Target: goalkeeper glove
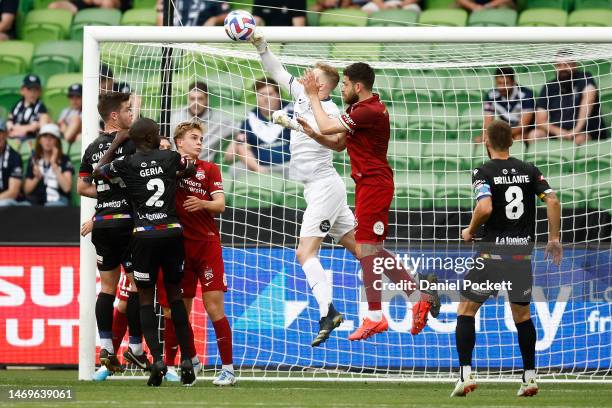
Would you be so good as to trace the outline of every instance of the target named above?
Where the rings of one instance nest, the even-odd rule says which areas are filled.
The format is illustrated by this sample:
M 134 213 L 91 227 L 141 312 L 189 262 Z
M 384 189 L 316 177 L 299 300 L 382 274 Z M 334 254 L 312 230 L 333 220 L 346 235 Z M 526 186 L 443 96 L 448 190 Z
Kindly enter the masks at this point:
M 282 110 L 273 112 L 272 117 L 273 123 L 278 124 L 286 128 L 302 132 L 304 131 L 303 127 L 294 119 L 289 118 L 286 112 Z
M 268 45 L 262 32 L 259 28 L 256 28 L 254 32 L 249 39 L 249 40 L 256 48 L 258 53 L 261 54 L 265 53 L 267 51 Z

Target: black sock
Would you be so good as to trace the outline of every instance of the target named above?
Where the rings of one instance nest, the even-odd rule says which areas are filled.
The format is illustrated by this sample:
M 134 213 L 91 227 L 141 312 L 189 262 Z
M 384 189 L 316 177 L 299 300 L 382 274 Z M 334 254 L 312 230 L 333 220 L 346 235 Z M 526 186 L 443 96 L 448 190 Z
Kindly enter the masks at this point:
M 473 349 L 475 345 L 475 317 L 469 316 L 459 315 L 457 319 L 456 334 L 456 344 L 459 360 L 461 366 L 471 366 Z
M 153 305 L 147 304 L 149 305 L 140 305 L 140 315 L 142 330 L 149 349 L 153 357 L 153 361 L 156 362 L 162 360 L 162 348 L 158 334 L 158 320 Z
M 531 319 L 526 320 L 526 321 L 516 324 L 519 345 L 523 361 L 523 366 L 524 370 L 535 370 L 535 349 L 537 338 L 535 327 Z
M 140 313 L 139 297 L 137 292 L 131 292 L 128 299 L 127 304 L 127 314 L 129 333 L 129 337 L 134 337 L 141 338 L 142 336 L 141 320 Z
M 170 304 L 172 320 L 175 327 L 175 331 L 180 348 L 182 361 L 190 358 L 189 354 L 191 339 L 190 340 L 191 334 L 190 325 L 183 300 L 182 299 L 174 301 Z
M 115 296 L 104 292 L 100 292 L 97 297 L 95 309 L 96 319 L 99 333 L 101 338 L 112 338 L 112 330 Z

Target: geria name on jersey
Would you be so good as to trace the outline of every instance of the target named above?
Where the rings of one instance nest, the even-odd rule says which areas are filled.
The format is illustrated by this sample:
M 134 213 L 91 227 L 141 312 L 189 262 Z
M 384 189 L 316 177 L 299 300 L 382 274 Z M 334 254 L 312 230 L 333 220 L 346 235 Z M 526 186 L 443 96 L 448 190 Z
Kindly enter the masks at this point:
M 145 168 L 139 171 L 140 176 L 144 178 L 156 175 L 163 174 L 164 172 L 162 168 L 158 166 L 157 167 Z

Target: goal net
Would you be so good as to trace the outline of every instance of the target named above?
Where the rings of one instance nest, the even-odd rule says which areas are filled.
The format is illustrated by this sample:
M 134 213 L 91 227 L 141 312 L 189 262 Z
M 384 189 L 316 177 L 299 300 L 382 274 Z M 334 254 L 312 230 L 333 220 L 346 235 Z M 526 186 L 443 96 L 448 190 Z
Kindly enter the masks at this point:
M 400 255 L 433 260 L 420 272 L 435 272 L 440 280 L 455 280 L 466 272 L 460 260 L 475 254 L 471 246 L 460 245 L 460 230 L 468 225 L 475 201 L 471 183 L 472 170 L 488 159 L 485 147 L 480 141 L 486 116 L 517 119 L 518 134 L 510 154 L 538 165 L 562 202 L 562 241 L 566 245 L 563 263 L 558 267 L 544 259 L 547 225 L 545 206 L 538 204 L 536 244 L 532 257 L 534 272 L 534 300 L 531 309 L 537 332 L 537 371 L 542 379 L 608 379 L 612 364 L 612 291 L 611 215 L 612 201 L 612 139 L 595 139 L 596 133 L 609 134 L 612 115 L 612 42 L 546 43 L 533 36 L 532 42 L 510 43 L 517 30 L 481 35 L 481 42 L 438 42 L 389 42 L 389 35 L 371 28 L 322 30 L 305 29 L 287 39 L 281 29 L 267 29 L 270 48 L 290 73 L 297 77 L 319 60 L 327 62 L 340 70 L 353 62 L 367 62 L 376 69 L 375 89 L 388 108 L 391 124 L 388 160 L 394 172 L 395 188 L 387 247 Z M 183 111 L 190 119 L 199 114 L 207 131 L 203 153 L 221 168 L 228 207 L 219 220 L 228 287 L 224 308 L 232 326 L 234 363 L 241 378 L 350 379 L 452 379 L 458 367 L 455 346 L 458 292 L 444 292 L 442 311 L 418 337 L 410 334 L 412 305 L 402 293 L 387 294 L 382 308 L 390 323 L 388 331 L 361 342 L 349 342 L 347 337 L 360 323 L 368 307 L 363 298 L 359 263 L 343 248 L 326 239 L 319 256 L 333 287 L 333 303 L 346 320 L 320 348 L 309 346 L 318 329 L 318 309 L 295 253 L 304 208 L 303 185 L 288 178 L 281 163 L 263 173 L 245 170 L 244 157 L 230 153 L 248 124 L 250 115 L 259 104 L 254 82 L 266 76 L 254 46 L 224 41 L 218 28 L 199 32 L 176 28 L 163 33 L 192 33 L 192 39 L 158 35 L 133 40 L 129 33 L 120 41 L 100 40 L 92 73 L 101 72 L 97 60 L 111 68 L 114 82 L 127 84 L 137 98 L 137 115 L 176 125 L 162 111 L 164 98 L 173 112 Z M 589 74 L 588 84 L 598 89 L 586 107 L 589 117 L 589 140 L 580 145 L 558 136 L 527 143 L 520 140 L 534 130 L 533 117 L 537 107 L 547 106 L 552 116 L 558 108 L 543 95 L 545 84 L 560 85 L 556 66 L 561 60 Z M 486 303 L 476 317 L 477 339 L 473 366 L 479 376 L 499 380 L 521 374 L 522 362 L 509 304 L 503 295 Z M 206 317 L 199 289 L 192 318 L 197 350 L 209 376 L 221 367 L 213 327 Z M 349 206 L 354 206 L 355 183 L 351 180 L 348 155 L 345 151 L 333 154 L 333 165 L 346 183 Z M 580 113 L 585 92 L 577 80 L 562 92 L 563 103 Z M 508 90 L 507 99 L 520 99 L 510 103 L 493 90 L 501 87 L 495 73 L 506 67 L 513 68 L 515 88 Z M 94 107 L 97 83 L 110 86 L 100 75 L 88 77 L 86 67 L 85 106 Z M 190 92 L 197 81 L 207 83 L 206 98 L 190 109 Z M 279 137 L 259 141 L 260 154 L 269 153 L 287 141 Z M 426 32 L 395 28 L 398 37 L 408 40 Z M 338 86 L 331 96 L 341 110 L 345 109 Z M 284 89 L 275 108 L 293 102 Z M 93 347 L 80 360 L 91 367 Z M 468 28 L 450 33 L 458 38 L 470 32 Z M 86 129 L 85 137 L 91 139 L 95 125 Z M 273 106 L 260 106 L 261 113 Z M 164 75 L 170 86 L 163 87 Z

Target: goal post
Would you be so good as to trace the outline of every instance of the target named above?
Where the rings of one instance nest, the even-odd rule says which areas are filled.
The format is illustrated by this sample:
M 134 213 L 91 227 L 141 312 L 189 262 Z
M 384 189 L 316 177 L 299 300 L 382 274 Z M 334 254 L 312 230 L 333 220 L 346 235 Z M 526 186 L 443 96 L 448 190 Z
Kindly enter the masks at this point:
M 174 110 L 186 105 L 190 84 L 199 79 L 208 83 L 208 107 L 219 115 L 206 127 L 231 127 L 230 136 L 223 136 L 212 156 L 222 170 L 229 209 L 220 220 L 227 277 L 226 312 L 233 327 L 235 363 L 241 378 L 291 380 L 451 380 L 457 364 L 454 342 L 455 300 L 445 302 L 441 319 L 432 319 L 433 325 L 415 338 L 409 336 L 410 307 L 405 301 L 392 298 L 384 307 L 392 316 L 391 331 L 362 343 L 347 342 L 349 325 L 340 328 L 323 347 L 312 350 L 309 345 L 318 326 L 318 315 L 301 268 L 294 258 L 300 220 L 304 209 L 303 188 L 280 173 L 265 175 L 238 171 L 235 164 L 225 162 L 224 151 L 242 129 L 240 125 L 256 104 L 253 82 L 265 74 L 253 46 L 231 42 L 221 27 L 87 27 L 83 37 L 83 151 L 99 134 L 98 100 L 101 62 L 111 66 L 117 81 L 128 82 L 139 100 L 138 115 L 160 120 L 161 49 L 171 47 L 174 71 L 170 107 Z M 388 158 L 397 178 L 388 245 L 401 253 L 426 254 L 437 244 L 459 253 L 459 230 L 467 225 L 473 202 L 471 191 L 471 169 L 487 157 L 482 145 L 473 142 L 482 131 L 484 94 L 494 87 L 493 77 L 496 67 L 515 67 L 517 82 L 537 92 L 554 74 L 555 55 L 567 49 L 581 68 L 590 71 L 599 89 L 597 97 L 602 126 L 609 132 L 612 115 L 612 29 L 595 27 L 534 28 L 520 27 L 262 27 L 272 51 L 294 76 L 318 61 L 325 61 L 341 70 L 351 62 L 366 61 L 376 69 L 375 91 L 388 106 L 392 130 Z M 563 238 L 576 245 L 566 250 L 567 261 L 559 269 L 546 264 L 541 247 L 534 252 L 536 284 L 547 299 L 532 306 L 538 333 L 538 365 L 540 374 L 551 380 L 609 381 L 612 368 L 612 344 L 610 338 L 612 255 L 610 247 L 612 184 L 610 169 L 612 149 L 608 139 L 577 146 L 556 141 L 531 144 L 515 143 L 512 154 L 539 165 L 553 187 L 563 193 Z M 509 308 L 500 301 L 491 301 L 480 314 L 475 359 L 477 373 L 495 382 L 519 374 L 521 363 Z M 91 380 L 95 367 L 96 334 L 95 312 L 96 286 L 95 252 L 89 238 L 82 238 L 80 267 L 79 380 Z M 350 254 L 327 241 L 319 256 L 334 286 L 333 297 L 355 328 L 365 308 L 360 301 L 359 265 Z M 213 333 L 198 298 L 194 303 L 194 329 L 198 337 L 196 345 L 208 368 L 220 365 Z M 334 153 L 334 166 L 346 182 L 350 206 L 355 200 L 346 153 Z M 546 216 L 539 208 L 536 244 L 546 243 Z M 81 199 L 81 220 L 89 219 L 93 213 L 94 199 Z M 343 109 L 338 87 L 331 97 Z M 283 102 L 291 102 L 288 93 L 281 92 Z M 231 118 L 232 125 L 222 123 L 223 118 Z M 563 289 L 574 284 L 575 291 Z

